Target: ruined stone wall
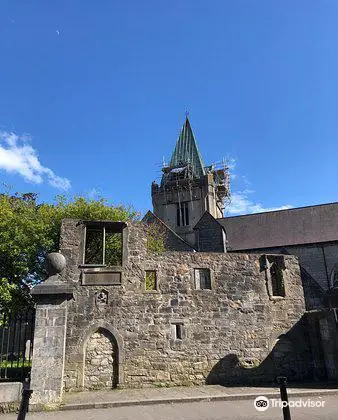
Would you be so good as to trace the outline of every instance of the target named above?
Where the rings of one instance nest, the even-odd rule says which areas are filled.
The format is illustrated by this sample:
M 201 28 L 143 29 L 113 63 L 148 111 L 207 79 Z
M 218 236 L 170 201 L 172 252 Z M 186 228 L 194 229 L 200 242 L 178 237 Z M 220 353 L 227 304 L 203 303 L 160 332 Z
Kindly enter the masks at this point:
M 99 330 L 116 341 L 115 365 L 110 364 L 110 377 L 115 378 L 120 386 L 137 387 L 157 384 L 174 385 L 270 381 L 278 374 L 285 374 L 292 380 L 307 378 L 311 375 L 310 356 L 308 352 L 306 332 L 302 320 L 305 307 L 298 262 L 294 256 L 285 256 L 284 282 L 286 294 L 285 298 L 270 297 L 268 293 L 266 273 L 262 268 L 259 255 L 186 252 L 168 252 L 158 255 L 147 254 L 144 226 L 140 223 L 129 224 L 124 230 L 124 253 L 121 285 L 82 285 L 82 278 L 87 268 L 82 266 L 83 224 L 69 219 L 64 221 L 62 229 L 61 250 L 67 259 L 68 265 L 63 278 L 74 286 L 74 299 L 68 303 L 68 319 L 66 343 L 65 386 L 67 390 L 81 389 L 86 383 L 86 351 L 91 338 Z M 209 268 L 211 276 L 211 290 L 196 290 L 194 268 Z M 145 270 L 157 270 L 157 290 L 145 291 Z
M 328 305 L 326 298 L 329 287 L 332 287 L 330 275 L 335 263 L 338 263 L 338 244 L 333 242 L 324 244 L 307 244 L 296 246 L 290 246 L 270 248 L 248 251 L 244 252 L 257 253 L 288 253 L 297 257 L 302 268 L 302 282 L 304 290 L 306 309 L 309 310 L 324 308 Z

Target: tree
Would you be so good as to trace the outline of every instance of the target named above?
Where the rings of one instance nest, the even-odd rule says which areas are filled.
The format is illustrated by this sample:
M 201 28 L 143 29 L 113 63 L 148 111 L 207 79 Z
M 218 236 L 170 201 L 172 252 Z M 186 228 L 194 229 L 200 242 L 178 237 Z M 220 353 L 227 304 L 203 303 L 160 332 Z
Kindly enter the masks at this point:
M 0 199 L 0 308 L 12 310 L 32 304 L 27 288 L 43 280 L 46 276 L 44 261 L 46 254 L 58 250 L 61 223 L 63 218 L 74 218 L 86 220 L 103 220 L 124 221 L 138 219 L 139 215 L 132 207 L 126 207 L 122 205 L 116 206 L 110 204 L 103 198 L 95 200 L 77 196 L 71 199 L 67 199 L 62 196 L 57 196 L 53 204 L 45 203 L 37 204 L 37 195 L 33 193 L 17 194 L 2 193 Z

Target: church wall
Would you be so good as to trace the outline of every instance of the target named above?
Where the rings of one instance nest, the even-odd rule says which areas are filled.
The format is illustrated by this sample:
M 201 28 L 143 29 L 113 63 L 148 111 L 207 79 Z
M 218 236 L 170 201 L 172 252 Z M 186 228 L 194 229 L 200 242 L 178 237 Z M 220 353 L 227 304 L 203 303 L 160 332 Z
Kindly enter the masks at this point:
M 323 245 L 324 252 L 327 268 L 327 272 L 330 280 L 331 273 L 333 269 L 335 264 L 338 264 L 338 242 L 334 243 L 331 243 Z
M 196 249 L 201 252 L 226 252 L 226 236 L 224 231 L 221 226 L 210 214 L 206 212 L 202 217 L 194 228 L 196 237 Z
M 330 275 L 333 268 L 334 264 L 338 262 L 338 243 L 331 242 L 333 243 L 321 244 L 307 244 L 296 246 L 290 246 L 249 250 L 244 252 L 257 253 L 282 253 L 286 250 L 289 254 L 297 256 L 300 264 L 307 272 L 302 275 L 306 306 L 308 310 L 325 307 L 327 306 L 326 295 L 329 289 L 330 279 Z
M 311 245 L 294 246 L 285 248 L 294 255 L 297 255 L 302 265 L 306 270 L 317 282 L 323 290 L 328 290 L 328 285 L 326 261 L 325 261 L 322 247 L 315 244 L 309 244 Z
M 68 264 L 62 279 L 74 286 L 74 299 L 68 303 L 68 318 L 66 338 L 65 385 L 67 390 L 81 389 L 85 379 L 91 383 L 97 379 L 88 377 L 90 370 L 84 365 L 89 358 L 94 363 L 107 363 L 107 357 L 86 356 L 87 341 L 98 332 L 109 338 L 112 347 L 116 348 L 113 359 L 108 359 L 116 362 L 115 370 L 111 375 L 120 387 L 133 387 L 157 385 L 182 385 L 212 383 L 235 383 L 270 382 L 276 374 L 285 374 L 291 380 L 309 378 L 312 373 L 305 329 L 302 316 L 305 309 L 298 262 L 294 256 L 285 256 L 284 280 L 286 293 L 285 298 L 276 298 L 269 296 L 266 274 L 259 255 L 186 252 L 166 252 L 158 255 L 147 253 L 145 227 L 142 223 L 130 223 L 124 230 L 124 253 L 121 284 L 104 285 L 97 282 L 92 285 L 82 285 L 87 268 L 81 266 L 83 251 L 83 226 L 81 222 L 68 219 L 63 222 L 61 240 L 61 251 L 66 257 Z M 195 270 L 199 268 L 210 269 L 211 290 L 196 290 Z M 157 284 L 155 290 L 145 291 L 145 270 L 156 270 Z M 98 273 L 103 268 L 96 268 Z
M 189 226 L 177 227 L 177 198 L 175 202 L 166 204 L 161 204 L 157 203 L 154 207 L 155 214 L 165 223 L 173 229 L 177 234 L 181 236 L 190 243 L 194 246 L 194 239 L 193 228 L 199 220 L 205 210 L 205 205 L 203 198 L 188 202 L 189 216 Z
M 225 252 L 225 240 L 224 235 L 222 229 L 217 229 L 213 228 L 215 229 L 198 230 L 195 232 L 196 244 L 197 249 L 201 252 Z
M 191 251 L 191 252 L 195 251 L 194 247 L 186 242 L 182 240 L 182 237 L 177 235 L 174 231 L 168 228 L 168 225 L 166 225 L 160 220 L 156 217 L 154 215 L 152 212 L 148 212 L 142 220 L 149 225 L 155 224 L 159 232 L 163 235 L 164 245 L 165 249 L 169 251 Z
M 154 214 L 174 230 L 177 234 L 181 236 L 187 241 L 193 245 L 195 241 L 195 236 L 193 233 L 193 229 L 206 210 L 214 217 L 223 217 L 216 203 L 215 188 L 212 174 L 209 174 L 202 179 L 192 181 L 196 185 L 190 185 L 186 180 L 186 188 L 172 186 L 172 191 L 164 193 L 162 189 L 157 184 L 153 184 L 152 191 L 152 197 Z M 177 203 L 182 203 L 187 201 L 189 212 L 189 226 L 177 226 Z
M 177 207 L 176 202 L 173 203 L 163 204 L 156 207 L 157 210 L 155 214 L 162 220 L 172 228 L 179 234 L 187 232 L 187 227 L 177 227 Z M 192 202 L 188 202 L 189 214 L 189 229 L 192 230 L 193 226 L 197 223 L 204 211 L 204 204 L 202 199 L 199 199 Z

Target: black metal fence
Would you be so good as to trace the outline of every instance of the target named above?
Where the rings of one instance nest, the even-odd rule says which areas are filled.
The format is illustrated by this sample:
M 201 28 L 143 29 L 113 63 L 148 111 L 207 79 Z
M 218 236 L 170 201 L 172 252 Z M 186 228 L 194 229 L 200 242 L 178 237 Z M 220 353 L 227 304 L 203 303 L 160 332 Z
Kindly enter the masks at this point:
M 32 359 L 33 343 L 34 332 L 35 312 L 33 309 L 19 313 L 0 316 L 0 382 L 7 381 L 22 381 L 30 375 Z

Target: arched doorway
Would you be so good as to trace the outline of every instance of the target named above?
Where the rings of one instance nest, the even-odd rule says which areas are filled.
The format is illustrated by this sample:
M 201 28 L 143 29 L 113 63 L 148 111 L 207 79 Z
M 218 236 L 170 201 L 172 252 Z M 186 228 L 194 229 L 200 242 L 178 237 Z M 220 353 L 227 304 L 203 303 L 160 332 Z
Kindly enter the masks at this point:
M 116 339 L 110 332 L 103 328 L 99 328 L 90 335 L 86 343 L 84 355 L 84 389 L 110 389 L 116 387 L 118 380 L 118 347 Z

